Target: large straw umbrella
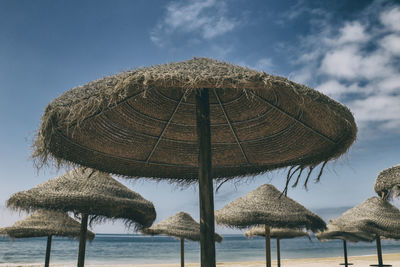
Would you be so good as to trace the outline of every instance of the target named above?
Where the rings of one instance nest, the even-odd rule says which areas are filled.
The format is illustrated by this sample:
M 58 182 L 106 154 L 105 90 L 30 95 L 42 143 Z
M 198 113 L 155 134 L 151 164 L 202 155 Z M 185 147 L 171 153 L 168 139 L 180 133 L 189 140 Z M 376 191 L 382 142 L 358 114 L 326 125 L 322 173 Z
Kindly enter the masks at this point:
M 334 219 L 329 222 L 326 230 L 323 231 L 316 234 L 317 239 L 321 241 L 325 241 L 334 239 L 338 239 L 342 240 L 343 244 L 344 256 L 344 264 L 340 264 L 346 267 L 353 264 L 348 262 L 347 249 L 347 241 L 354 242 L 364 241 L 365 242 L 370 242 L 375 239 L 374 235 L 360 230 L 356 226 L 348 224 L 344 225 L 335 219 Z
M 393 195 L 397 197 L 399 195 L 400 191 L 400 164 L 384 170 L 380 172 L 375 182 L 374 189 L 377 194 L 382 198 L 386 200 L 392 195 Z
M 149 228 L 143 229 L 143 234 L 156 235 L 165 235 L 180 238 L 181 258 L 181 267 L 184 267 L 184 239 L 195 241 L 200 241 L 200 224 L 193 219 L 190 215 L 184 212 L 180 212 L 154 225 Z M 222 242 L 222 237 L 215 232 L 214 239 L 218 242 Z
M 347 211 L 333 221 L 335 224 L 341 227 L 355 229 L 356 233 L 364 233 L 363 237 L 368 239 L 371 234 L 373 239 L 376 239 L 378 262 L 378 266 L 383 266 L 381 243 L 381 237 L 396 239 L 400 239 L 400 211 L 388 202 L 377 197 L 371 197 L 360 204 Z M 360 238 L 360 234 L 356 235 Z
M 137 229 L 150 226 L 156 218 L 156 214 L 153 204 L 145 199 L 137 193 L 132 191 L 117 181 L 107 174 L 87 168 L 78 168 L 72 170 L 57 178 L 52 179 L 38 185 L 32 189 L 14 194 L 7 202 L 7 205 L 12 208 L 24 210 L 49 209 L 62 211 L 66 212 L 70 211 L 81 215 L 81 230 L 78 260 L 78 267 L 84 266 L 84 262 L 86 242 L 86 235 L 89 215 L 92 215 L 92 220 L 115 219 L 123 219 L 128 226 L 132 226 Z
M 47 210 L 41 210 L 36 212 L 24 219 L 16 222 L 11 227 L 0 228 L 0 235 L 6 235 L 12 238 L 46 237 L 47 237 L 47 241 L 45 261 L 45 267 L 49 267 L 51 247 L 52 240 L 52 236 L 60 236 L 72 238 L 80 237 L 80 223 L 73 219 L 63 212 Z M 87 237 L 89 240 L 93 240 L 95 235 L 92 231 L 87 231 Z
M 290 166 L 294 170 L 288 178 L 296 172 L 300 174 L 308 168 L 306 182 L 312 170 L 322 162 L 321 170 L 325 163 L 344 154 L 355 139 L 357 130 L 352 114 L 346 107 L 309 88 L 280 77 L 206 58 L 195 58 L 187 61 L 138 69 L 103 78 L 70 90 L 51 102 L 46 109 L 34 145 L 35 149 L 34 156 L 39 167 L 51 158 L 59 165 L 74 163 L 125 176 L 172 180 L 183 183 L 199 182 L 201 241 L 201 266 L 215 266 L 213 179 L 226 179 L 258 174 L 278 168 Z
M 280 255 L 280 240 L 283 239 L 289 239 L 298 237 L 302 237 L 306 236 L 311 242 L 311 238 L 309 234 L 305 231 L 301 229 L 283 228 L 270 228 L 270 238 L 275 238 L 277 243 L 276 242 L 277 248 L 277 266 L 279 267 L 281 266 Z M 266 235 L 265 227 L 257 226 L 256 226 L 246 231 L 245 231 L 244 235 L 248 238 L 253 238 L 253 236 L 260 236 L 265 237 Z
M 313 213 L 297 202 L 279 192 L 273 185 L 265 184 L 255 190 L 231 202 L 221 209 L 215 212 L 216 222 L 219 224 L 240 229 L 255 226 L 264 226 L 266 242 L 266 263 L 267 267 L 271 267 L 270 236 L 270 227 L 283 228 L 305 228 L 314 231 L 322 230 L 326 227 L 325 223 L 320 217 Z

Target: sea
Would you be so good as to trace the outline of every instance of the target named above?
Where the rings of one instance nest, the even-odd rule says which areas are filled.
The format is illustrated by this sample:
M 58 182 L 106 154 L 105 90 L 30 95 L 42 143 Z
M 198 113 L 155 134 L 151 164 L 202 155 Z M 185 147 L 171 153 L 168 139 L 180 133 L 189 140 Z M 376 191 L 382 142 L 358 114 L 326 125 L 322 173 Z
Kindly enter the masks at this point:
M 93 241 L 87 243 L 86 258 L 86 264 L 100 265 L 115 264 L 121 265 L 155 263 L 178 263 L 180 259 L 180 241 L 171 237 L 159 236 L 146 236 L 134 234 L 97 234 Z M 43 264 L 45 255 L 47 238 L 26 238 L 10 240 L 6 237 L 0 237 L 0 265 L 19 265 L 35 263 Z M 258 261 L 265 260 L 265 239 L 261 237 L 256 237 L 252 239 L 248 239 L 239 234 L 223 235 L 223 242 L 216 245 L 217 262 L 252 261 Z M 326 242 L 319 242 L 313 235 L 311 241 L 303 237 L 292 239 L 285 239 L 280 242 L 282 259 L 343 256 L 343 244 L 341 240 L 334 240 Z M 78 240 L 59 237 L 52 237 L 51 264 L 75 265 L 78 251 Z M 348 243 L 348 256 L 371 255 L 376 255 L 376 243 L 360 242 L 358 243 Z M 199 242 L 185 241 L 185 262 L 200 262 Z M 388 240 L 382 240 L 382 247 L 383 253 L 400 253 L 400 241 Z M 276 259 L 276 242 L 272 238 L 272 258 Z

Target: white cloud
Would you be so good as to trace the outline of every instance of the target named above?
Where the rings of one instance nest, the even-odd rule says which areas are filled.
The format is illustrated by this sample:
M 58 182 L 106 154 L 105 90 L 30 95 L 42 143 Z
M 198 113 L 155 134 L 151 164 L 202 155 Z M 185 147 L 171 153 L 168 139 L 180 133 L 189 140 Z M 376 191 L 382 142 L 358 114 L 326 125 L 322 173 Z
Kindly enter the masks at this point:
M 370 7 L 360 13 L 358 19 L 344 22 L 339 28 L 335 27 L 323 20 L 315 32 L 303 38 L 302 43 L 296 63 L 300 68 L 290 75 L 302 83 L 315 85 L 317 89 L 349 106 L 361 128 L 375 123 L 382 130 L 400 132 L 400 6 L 385 7 L 382 1 L 376 0 Z M 377 19 L 382 23 L 374 23 Z
M 395 34 L 391 34 L 389 35 L 384 37 L 380 42 L 381 46 L 385 49 L 390 53 L 395 55 L 400 56 L 400 35 Z
M 231 18 L 226 15 L 227 11 L 225 1 L 209 0 L 192 0 L 190 1 L 176 1 L 167 5 L 166 9 L 166 13 L 164 17 L 150 34 L 150 39 L 155 43 L 161 46 L 164 44 L 165 40 L 175 34 L 198 33 L 201 38 L 206 39 L 211 39 L 231 31 L 239 24 L 235 19 Z
M 380 14 L 380 19 L 382 24 L 386 26 L 390 30 L 400 32 L 400 7 L 396 6 L 398 7 L 389 8 L 391 9 L 386 10 Z
M 370 36 L 365 32 L 365 28 L 360 22 L 356 21 L 357 22 L 353 22 L 345 24 L 343 28 L 340 29 L 340 34 L 338 40 L 337 38 L 337 43 L 340 44 L 355 42 L 365 42 L 369 40 Z
M 273 66 L 272 61 L 270 58 L 262 58 L 257 61 L 255 66 L 253 68 L 258 70 L 267 72 L 271 70 L 272 66 Z

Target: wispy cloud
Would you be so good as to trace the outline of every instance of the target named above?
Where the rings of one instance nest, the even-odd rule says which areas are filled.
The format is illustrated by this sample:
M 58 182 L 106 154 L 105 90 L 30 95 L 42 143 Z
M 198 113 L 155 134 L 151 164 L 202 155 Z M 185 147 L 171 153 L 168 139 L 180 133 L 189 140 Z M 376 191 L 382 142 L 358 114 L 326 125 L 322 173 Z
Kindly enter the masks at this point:
M 169 38 L 176 34 L 196 34 L 197 37 L 208 40 L 224 34 L 233 30 L 238 24 L 237 20 L 228 16 L 227 6 L 225 1 L 209 0 L 193 0 L 189 1 L 178 1 L 169 3 L 166 7 L 166 13 L 162 20 L 157 25 L 154 30 L 150 34 L 150 38 L 156 45 L 163 46 Z
M 323 21 L 315 32 L 303 38 L 301 47 L 295 63 L 298 67 L 297 71 L 291 73 L 291 78 L 299 82 L 309 84 L 326 94 L 348 105 L 355 115 L 360 127 L 373 125 L 380 129 L 400 132 L 400 44 L 400 5 L 388 5 L 386 1 L 375 0 L 370 7 L 363 11 L 357 19 L 345 22 L 337 28 Z

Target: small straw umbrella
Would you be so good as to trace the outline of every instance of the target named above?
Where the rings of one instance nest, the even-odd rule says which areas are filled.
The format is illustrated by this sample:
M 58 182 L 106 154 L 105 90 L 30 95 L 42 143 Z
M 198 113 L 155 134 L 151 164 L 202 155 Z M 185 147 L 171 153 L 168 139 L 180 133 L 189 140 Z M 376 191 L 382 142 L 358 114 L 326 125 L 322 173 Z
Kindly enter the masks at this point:
M 387 200 L 390 196 L 398 197 L 400 193 L 400 164 L 384 170 L 380 172 L 375 182 L 374 189 L 377 194 L 383 199 Z
M 29 211 L 40 209 L 49 209 L 67 212 L 73 212 L 81 215 L 81 230 L 78 260 L 78 267 L 84 266 L 84 262 L 86 242 L 86 235 L 89 215 L 92 215 L 91 221 L 95 220 L 112 219 L 123 219 L 127 226 L 137 229 L 150 226 L 156 218 L 156 213 L 153 204 L 114 179 L 110 175 L 88 168 L 78 168 L 72 170 L 57 178 L 51 179 L 43 183 L 38 185 L 32 189 L 14 194 L 7 202 L 7 206 L 11 208 Z
M 231 202 L 221 209 L 215 212 L 216 222 L 219 224 L 240 229 L 255 226 L 259 226 L 263 225 L 265 228 L 266 250 L 266 266 L 271 267 L 270 237 L 270 227 L 283 228 L 305 228 L 314 231 L 322 230 L 326 228 L 326 224 L 320 217 L 313 213 L 297 202 L 279 192 L 273 185 L 265 184 L 255 190 Z
M 280 255 L 280 239 L 287 239 L 306 236 L 311 242 L 311 238 L 310 236 L 307 232 L 300 229 L 282 228 L 271 228 L 270 231 L 270 238 L 276 238 L 277 246 L 277 266 L 279 267 L 281 266 Z M 244 235 L 248 238 L 253 238 L 253 236 L 260 236 L 265 237 L 266 233 L 265 231 L 265 227 L 257 226 L 245 231 Z
M 13 239 L 14 238 L 44 237 L 47 237 L 47 241 L 45 261 L 45 267 L 49 267 L 52 236 L 62 236 L 72 238 L 80 237 L 80 223 L 73 219 L 63 212 L 47 210 L 42 210 L 35 212 L 26 218 L 16 222 L 10 227 L 0 228 L 0 235 L 6 235 Z M 90 241 L 94 239 L 95 234 L 89 230 L 87 233 L 87 237 Z
M 181 256 L 181 267 L 184 267 L 184 239 L 195 241 L 200 241 L 200 224 L 193 219 L 190 215 L 184 212 L 180 212 L 150 227 L 142 230 L 143 234 L 154 235 L 165 235 L 180 238 Z M 222 237 L 216 233 L 214 239 L 218 242 L 222 242 Z
M 357 228 L 352 225 L 344 225 L 339 223 L 341 222 L 336 223 L 336 219 L 334 219 L 327 225 L 327 229 L 322 232 L 317 233 L 316 236 L 319 241 L 327 241 L 333 239 L 340 239 L 343 241 L 344 259 L 344 264 L 340 264 L 346 267 L 353 264 L 348 262 L 347 249 L 347 241 L 354 242 L 364 241 L 365 242 L 370 242 L 374 240 L 374 235 L 364 232 Z
M 199 192 L 201 236 L 201 266 L 215 266 L 213 179 L 226 180 L 247 175 L 255 175 L 279 168 L 290 167 L 288 181 L 297 172 L 299 180 L 302 173 L 306 173 L 305 184 L 314 168 L 321 164 L 317 179 L 321 176 L 323 168 L 328 161 L 338 158 L 347 151 L 355 139 L 357 130 L 353 115 L 346 107 L 312 89 L 277 76 L 206 58 L 196 58 L 186 61 L 136 69 L 100 79 L 70 90 L 51 102 L 45 109 L 34 145 L 35 149 L 33 155 L 39 167 L 51 160 L 58 165 L 80 164 L 106 172 L 134 178 L 166 179 L 185 184 L 199 182 Z
M 345 228 L 356 229 L 357 236 L 360 237 L 360 232 L 364 233 L 363 237 L 368 239 L 371 234 L 373 239 L 376 239 L 378 261 L 378 265 L 373 265 L 382 267 L 383 266 L 381 243 L 381 237 L 396 239 L 400 239 L 400 211 L 388 202 L 377 197 L 371 197 L 360 204 L 347 211 L 333 221 L 335 224 Z

